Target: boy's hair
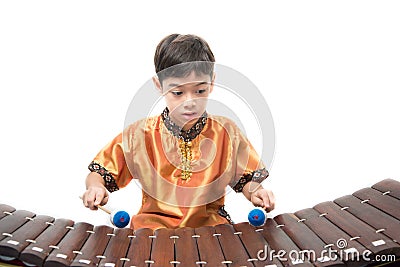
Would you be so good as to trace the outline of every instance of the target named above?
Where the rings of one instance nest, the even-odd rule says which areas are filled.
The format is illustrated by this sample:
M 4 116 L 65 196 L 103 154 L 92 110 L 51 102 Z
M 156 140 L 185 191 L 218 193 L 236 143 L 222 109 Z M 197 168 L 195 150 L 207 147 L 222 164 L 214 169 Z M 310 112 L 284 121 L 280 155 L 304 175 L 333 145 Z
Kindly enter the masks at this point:
M 210 47 L 206 41 L 200 37 L 191 34 L 185 35 L 175 34 L 171 34 L 161 40 L 156 49 L 154 59 L 155 70 L 161 83 L 167 77 L 187 77 L 193 70 L 197 74 L 209 74 L 212 78 L 215 59 Z M 181 64 L 181 65 L 171 69 L 170 67 Z M 189 64 L 182 64 L 182 63 L 194 62 Z

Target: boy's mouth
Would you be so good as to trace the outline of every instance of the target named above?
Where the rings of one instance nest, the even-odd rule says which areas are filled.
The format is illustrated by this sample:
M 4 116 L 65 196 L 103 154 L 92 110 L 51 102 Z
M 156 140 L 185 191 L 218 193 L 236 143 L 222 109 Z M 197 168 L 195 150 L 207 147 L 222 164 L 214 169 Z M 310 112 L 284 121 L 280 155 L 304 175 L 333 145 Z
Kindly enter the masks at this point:
M 195 118 L 197 117 L 197 113 L 195 112 L 184 112 L 186 113 L 182 113 L 182 115 L 186 120 L 190 120 Z

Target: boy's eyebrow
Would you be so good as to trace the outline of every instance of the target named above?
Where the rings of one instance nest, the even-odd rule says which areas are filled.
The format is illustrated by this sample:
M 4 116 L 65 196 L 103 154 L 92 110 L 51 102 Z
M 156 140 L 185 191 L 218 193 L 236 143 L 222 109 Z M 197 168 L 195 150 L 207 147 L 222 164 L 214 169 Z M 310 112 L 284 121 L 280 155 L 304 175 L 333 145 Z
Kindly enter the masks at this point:
M 186 84 L 181 84 L 171 83 L 170 85 L 169 83 L 167 87 L 170 88 L 180 87 Z M 204 81 L 200 82 L 194 85 L 195 86 L 197 86 L 205 84 L 209 84 L 210 82 L 209 82 Z

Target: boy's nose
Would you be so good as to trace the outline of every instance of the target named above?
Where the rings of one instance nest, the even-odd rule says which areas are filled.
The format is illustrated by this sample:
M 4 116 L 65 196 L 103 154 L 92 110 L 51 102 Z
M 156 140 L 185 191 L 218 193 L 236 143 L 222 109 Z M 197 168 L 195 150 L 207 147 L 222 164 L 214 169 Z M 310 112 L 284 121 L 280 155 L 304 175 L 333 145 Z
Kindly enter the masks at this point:
M 187 98 L 184 102 L 184 104 L 183 102 L 184 107 L 192 107 L 196 105 L 195 100 L 194 98 Z
M 196 104 L 195 97 L 189 94 L 186 98 L 186 99 L 183 104 L 184 104 L 184 107 L 190 107 L 195 105 Z

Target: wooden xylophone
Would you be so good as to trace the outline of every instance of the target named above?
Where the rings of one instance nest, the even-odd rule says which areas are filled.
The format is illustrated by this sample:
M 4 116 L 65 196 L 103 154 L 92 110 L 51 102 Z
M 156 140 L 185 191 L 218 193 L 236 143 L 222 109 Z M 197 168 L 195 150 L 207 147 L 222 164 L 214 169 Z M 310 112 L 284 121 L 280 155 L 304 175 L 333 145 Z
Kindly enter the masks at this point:
M 36 215 L 29 211 L 17 210 L 7 205 L 0 205 L 0 256 L 2 261 L 19 265 L 55 267 L 62 266 L 145 266 L 149 267 L 164 266 L 189 267 L 194 266 L 213 267 L 254 266 L 358 266 L 387 264 L 399 267 L 400 247 L 400 182 L 390 179 L 386 179 L 374 185 L 330 202 L 321 203 L 312 208 L 301 210 L 295 213 L 282 214 L 270 219 L 261 227 L 253 227 L 246 222 L 232 225 L 220 225 L 195 228 L 161 229 L 154 231 L 145 228 L 134 230 L 127 228 L 117 229 L 107 226 L 96 226 L 83 222 L 76 223 L 66 219 L 55 219 L 48 216 Z

